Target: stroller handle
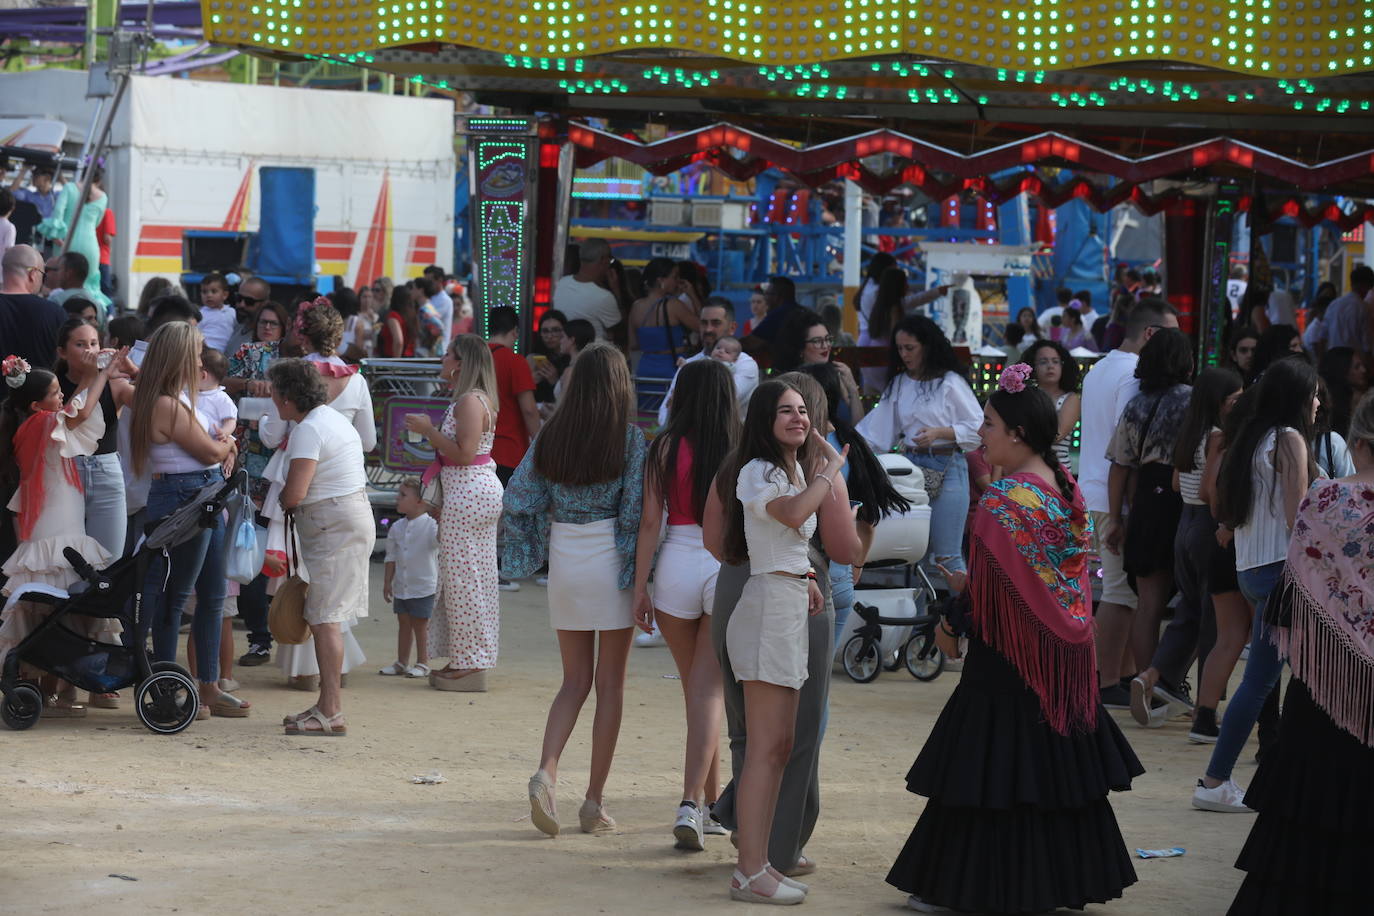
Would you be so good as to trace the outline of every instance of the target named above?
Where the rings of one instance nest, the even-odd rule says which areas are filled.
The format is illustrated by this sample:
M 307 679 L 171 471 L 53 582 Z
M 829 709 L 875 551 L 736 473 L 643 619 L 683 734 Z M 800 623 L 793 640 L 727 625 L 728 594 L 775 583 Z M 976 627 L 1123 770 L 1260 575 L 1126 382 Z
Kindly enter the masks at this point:
M 93 587 L 100 585 L 100 578 L 98 573 L 91 565 L 78 551 L 71 547 L 65 547 L 63 553 L 65 557 L 80 577 Z

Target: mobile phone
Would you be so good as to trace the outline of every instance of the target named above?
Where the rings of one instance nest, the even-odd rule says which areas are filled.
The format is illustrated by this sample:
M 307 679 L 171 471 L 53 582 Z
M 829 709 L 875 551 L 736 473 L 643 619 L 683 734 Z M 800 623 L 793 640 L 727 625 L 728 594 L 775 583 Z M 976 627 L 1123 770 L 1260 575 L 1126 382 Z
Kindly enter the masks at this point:
M 865 504 L 861 501 L 852 499 L 849 501 L 851 510 L 858 510 Z

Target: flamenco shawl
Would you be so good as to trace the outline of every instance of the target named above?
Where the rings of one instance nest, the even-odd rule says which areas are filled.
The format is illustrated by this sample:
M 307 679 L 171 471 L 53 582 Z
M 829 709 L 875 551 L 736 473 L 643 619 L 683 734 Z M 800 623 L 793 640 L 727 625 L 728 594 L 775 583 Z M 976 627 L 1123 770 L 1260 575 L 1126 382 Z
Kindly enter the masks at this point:
M 979 501 L 971 538 L 969 586 L 973 629 L 985 642 L 1009 660 L 1038 697 L 1044 719 L 1056 732 L 1067 735 L 1072 730 L 1090 730 L 1096 726 L 1098 699 L 1088 555 L 1091 528 L 1080 492 L 1075 488 L 1073 504 L 1067 506 L 1057 488 L 1030 474 L 1018 474 L 992 483 Z
M 1315 702 L 1342 728 L 1368 747 L 1374 746 L 1374 486 L 1326 481 L 1311 490 L 1300 506 L 1293 530 L 1278 599 L 1268 622 L 1273 625 L 1270 634 L 1297 678 L 1307 687 Z
M 20 541 L 30 539 L 45 502 L 44 470 L 46 450 L 54 438 L 58 421 L 58 413 L 51 411 L 37 411 L 18 427 L 13 438 L 13 448 L 21 474 L 20 501 L 18 522 Z M 62 456 L 60 460 L 65 480 L 79 491 L 83 490 L 79 472 L 72 458 Z

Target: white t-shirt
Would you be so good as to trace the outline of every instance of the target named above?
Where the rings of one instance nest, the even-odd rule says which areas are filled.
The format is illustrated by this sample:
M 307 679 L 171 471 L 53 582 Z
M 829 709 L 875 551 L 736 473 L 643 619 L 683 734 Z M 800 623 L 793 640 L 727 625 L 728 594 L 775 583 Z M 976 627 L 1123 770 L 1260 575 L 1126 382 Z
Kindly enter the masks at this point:
M 732 373 L 741 420 L 747 413 L 748 403 L 759 382 L 759 370 L 757 362 L 749 355 L 741 352 L 734 364 L 726 364 Z M 667 393 L 658 410 L 658 423 L 660 427 L 667 423 L 672 398 L 680 368 L 675 373 Z M 698 352 L 684 361 L 688 363 L 709 358 L 704 352 Z
M 215 389 L 197 392 L 196 411 L 201 417 L 209 434 L 213 437 L 219 430 L 224 419 L 238 420 L 238 408 L 222 386 Z
M 1266 308 L 1266 316 L 1271 324 L 1283 324 L 1297 327 L 1296 308 L 1292 295 L 1283 290 L 1276 290 L 1270 294 Z
M 1110 510 L 1107 485 L 1111 462 L 1106 458 L 1107 449 L 1127 404 L 1139 393 L 1139 383 L 1134 374 L 1139 359 L 1138 354 L 1117 349 L 1111 351 L 1092 367 L 1082 383 L 1081 441 L 1078 482 L 1089 511 L 1104 512 Z
M 867 335 L 869 321 L 878 291 L 879 283 L 872 280 L 866 280 L 861 288 L 859 296 L 858 319 L 858 334 L 862 336 Z
M 1276 478 L 1274 461 L 1278 432 L 1287 432 L 1287 428 L 1270 429 L 1254 452 L 1251 465 L 1252 487 L 1250 516 L 1246 522 L 1234 531 L 1237 571 L 1245 571 L 1286 560 L 1290 535 L 1285 512 L 1282 482 Z
M 799 493 L 802 489 L 790 480 L 783 469 L 762 459 L 753 459 L 741 469 L 737 483 L 736 495 L 744 509 L 744 529 L 750 560 L 750 570 L 753 575 L 780 572 L 804 574 L 810 569 L 808 542 L 816 527 L 816 516 L 811 514 L 800 529 L 788 528 L 768 514 L 767 505 L 775 499 Z M 792 472 L 797 480 L 804 480 L 799 463 Z
M 414 519 L 400 518 L 391 525 L 386 541 L 385 561 L 396 565 L 392 583 L 393 597 L 397 599 L 425 598 L 436 594 L 438 587 L 437 553 L 438 549 L 438 524 L 429 514 L 421 514 Z
M 329 405 L 322 405 L 311 410 L 291 432 L 285 452 L 286 464 L 296 459 L 311 459 L 318 463 L 302 505 L 308 505 L 324 499 L 346 496 L 366 487 L 362 442 L 352 424 Z
M 593 283 L 579 281 L 572 275 L 566 275 L 557 282 L 553 294 L 553 308 L 564 313 L 569 320 L 582 319 L 591 322 L 595 329 L 597 339 L 606 340 L 608 330 L 623 320 L 617 301 L 610 291 Z
M 201 316 L 198 326 L 207 347 L 224 352 L 236 329 L 237 317 L 234 307 L 226 305 L 218 309 L 201 306 Z

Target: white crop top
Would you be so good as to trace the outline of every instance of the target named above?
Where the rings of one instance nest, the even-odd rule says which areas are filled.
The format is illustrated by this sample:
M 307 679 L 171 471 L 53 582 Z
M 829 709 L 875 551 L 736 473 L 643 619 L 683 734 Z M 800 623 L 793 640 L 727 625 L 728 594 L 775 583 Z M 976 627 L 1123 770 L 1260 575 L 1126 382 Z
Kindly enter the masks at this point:
M 736 494 L 744 508 L 744 530 L 750 561 L 750 572 L 755 575 L 776 572 L 785 572 L 803 575 L 810 569 L 808 542 L 816 529 L 816 516 L 812 513 L 799 530 L 787 527 L 768 514 L 767 505 L 773 500 L 801 492 L 801 488 L 791 481 L 782 469 L 762 459 L 753 459 L 742 468 L 737 483 Z M 795 479 L 804 479 L 800 466 L 796 464 L 794 471 Z
M 173 474 L 191 472 L 216 468 L 214 464 L 208 465 L 192 456 L 183 448 L 170 439 L 167 443 L 152 443 L 149 454 L 149 467 L 152 473 L 163 474 Z M 179 399 L 187 408 L 191 406 L 188 396 L 183 392 Z M 205 419 L 198 411 L 195 416 L 204 429 L 206 425 Z M 178 415 L 177 422 L 182 422 L 184 416 Z

